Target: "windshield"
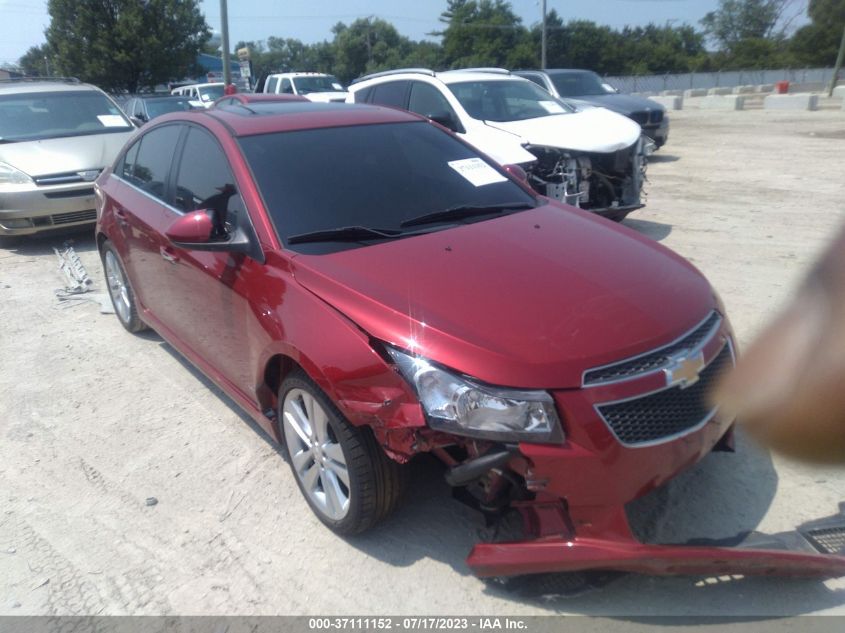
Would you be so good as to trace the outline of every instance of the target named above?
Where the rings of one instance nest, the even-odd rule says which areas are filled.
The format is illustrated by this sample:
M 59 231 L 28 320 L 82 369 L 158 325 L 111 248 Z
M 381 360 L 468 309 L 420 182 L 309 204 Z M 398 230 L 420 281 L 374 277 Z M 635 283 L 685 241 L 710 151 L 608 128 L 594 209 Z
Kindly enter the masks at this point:
M 608 91 L 603 87 L 601 78 L 597 74 L 590 72 L 581 72 L 577 73 L 558 73 L 550 74 L 550 78 L 558 93 L 562 97 L 596 96 L 603 95 L 607 95 Z
M 403 222 L 432 212 L 465 206 L 487 206 L 505 203 L 533 207 L 535 199 L 465 144 L 427 123 L 417 122 L 366 125 L 285 132 L 243 137 L 239 141 L 280 238 L 287 248 L 291 236 L 344 227 L 371 227 L 386 231 L 404 232 Z M 293 251 L 316 254 L 362 246 L 358 243 L 323 242 L 294 245 Z M 427 231 L 484 219 L 480 216 L 417 227 L 414 231 Z
M 333 76 L 303 76 L 292 78 L 294 85 L 298 94 L 307 94 L 313 92 L 332 92 L 344 90 L 342 84 Z
M 194 109 L 187 97 L 180 97 L 176 98 L 154 99 L 146 100 L 147 111 L 150 118 L 152 118 L 173 112 L 184 111 Z
M 124 132 L 135 129 L 115 104 L 97 90 L 82 91 L 43 92 L 15 94 L 0 97 L 0 141 L 24 141 L 115 132 Z
M 222 84 L 216 85 L 198 87 L 198 91 L 203 102 L 212 102 L 223 96 L 224 96 L 224 85 Z
M 573 112 L 571 107 L 561 102 L 540 87 L 527 80 L 491 80 L 489 81 L 474 81 L 448 84 L 449 88 L 470 116 L 475 119 L 499 122 L 515 121 Z

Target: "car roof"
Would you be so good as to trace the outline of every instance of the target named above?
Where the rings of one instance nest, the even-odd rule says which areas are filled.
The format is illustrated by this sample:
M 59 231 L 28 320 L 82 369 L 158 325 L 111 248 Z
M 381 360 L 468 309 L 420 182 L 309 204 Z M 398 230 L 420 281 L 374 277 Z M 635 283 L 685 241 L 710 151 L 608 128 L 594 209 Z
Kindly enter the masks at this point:
M 299 71 L 295 72 L 290 72 L 272 73 L 268 76 L 284 76 L 288 77 L 311 76 L 333 76 L 326 73 L 307 71 Z
M 23 80 L 17 79 L 0 81 L 0 95 L 7 94 L 35 93 L 92 91 L 101 92 L 100 89 L 93 85 L 81 83 L 77 80 L 73 79 L 63 79 L 49 80 L 31 79 L 27 78 Z
M 204 83 L 188 84 L 175 87 L 174 90 L 182 88 L 198 88 L 214 86 L 222 86 L 226 85 L 222 82 L 211 82 L 209 83 Z
M 306 101 L 288 102 L 261 102 L 233 105 L 220 108 L 174 113 L 155 118 L 156 122 L 193 121 L 200 123 L 213 119 L 225 125 L 233 136 L 238 137 L 269 133 L 310 129 L 419 121 L 426 121 L 423 117 L 409 112 L 387 107 L 339 103 L 322 103 Z
M 174 95 L 169 93 L 167 94 L 148 94 L 134 95 L 127 98 L 133 98 L 145 100 L 184 100 L 188 98 L 187 95 Z
M 371 84 L 397 80 L 418 79 L 422 77 L 432 77 L 446 84 L 477 81 L 528 81 L 522 77 L 500 69 L 481 70 L 475 69 L 434 72 L 427 69 L 408 69 L 407 71 L 399 70 L 373 74 L 357 80 L 350 89 L 354 91 Z
M 574 74 L 596 74 L 595 72 L 587 69 L 547 69 L 544 71 L 533 71 L 536 72 L 545 72 L 550 75 L 555 74 L 569 73 Z

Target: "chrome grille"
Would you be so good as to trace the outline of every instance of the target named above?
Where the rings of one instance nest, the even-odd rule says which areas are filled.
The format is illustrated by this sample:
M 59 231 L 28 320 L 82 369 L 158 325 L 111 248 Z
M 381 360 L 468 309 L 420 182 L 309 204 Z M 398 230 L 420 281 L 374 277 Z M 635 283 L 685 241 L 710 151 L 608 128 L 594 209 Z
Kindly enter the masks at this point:
M 640 397 L 616 403 L 599 405 L 595 408 L 621 443 L 634 446 L 662 441 L 695 428 L 711 417 L 714 412 L 707 399 L 710 391 L 721 372 L 734 364 L 730 346 L 726 344 L 722 350 L 700 374 L 697 382 L 687 388 L 675 387 Z
M 809 530 L 804 534 L 820 552 L 830 554 L 845 554 L 845 527 L 832 527 L 828 528 L 818 528 Z
M 86 182 L 79 172 L 65 172 L 35 177 L 34 182 L 39 186 L 43 186 L 63 184 L 68 184 Z M 88 171 L 96 171 L 98 174 L 102 169 L 93 169 L 91 170 L 79 170 L 83 172 Z
M 699 325 L 676 341 L 654 351 L 585 372 L 583 382 L 585 387 L 632 377 L 659 369 L 669 363 L 671 357 L 682 351 L 696 348 L 708 339 L 709 335 L 716 330 L 721 321 L 719 314 L 714 311 Z

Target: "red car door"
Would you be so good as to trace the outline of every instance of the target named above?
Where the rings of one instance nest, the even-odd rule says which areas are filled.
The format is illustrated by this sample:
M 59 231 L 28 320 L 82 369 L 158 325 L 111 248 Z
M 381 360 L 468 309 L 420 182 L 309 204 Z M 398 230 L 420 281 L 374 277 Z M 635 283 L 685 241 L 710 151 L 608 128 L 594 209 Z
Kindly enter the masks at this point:
M 141 137 L 132 145 L 119 165 L 116 174 L 121 183 L 111 191 L 112 207 L 122 244 L 118 245 L 125 267 L 143 307 L 157 319 L 161 318 L 168 305 L 168 298 L 162 289 L 168 285 L 167 277 L 172 273 L 164 258 L 167 254 L 168 242 L 163 233 L 177 215 L 172 211 L 166 202 L 173 158 L 183 126 L 174 124 L 155 128 Z
M 167 295 L 169 299 L 165 323 L 180 340 L 224 378 L 246 394 L 254 393 L 254 374 L 258 355 L 268 339 L 249 303 L 248 288 L 264 275 L 264 266 L 244 254 L 228 252 L 211 252 L 171 246 Z M 237 182 L 223 149 L 211 133 L 193 124 L 187 133 L 174 174 L 173 207 L 183 213 L 204 209 L 212 213 L 217 232 L 229 231 L 250 221 Z

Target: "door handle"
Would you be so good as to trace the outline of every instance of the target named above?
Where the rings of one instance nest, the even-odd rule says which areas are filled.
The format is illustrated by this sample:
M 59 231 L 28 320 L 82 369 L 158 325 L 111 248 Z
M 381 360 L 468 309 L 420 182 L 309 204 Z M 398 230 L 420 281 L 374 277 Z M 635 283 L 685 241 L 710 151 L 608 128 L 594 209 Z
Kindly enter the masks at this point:
M 163 259 L 173 264 L 177 263 L 179 258 L 169 247 L 163 246 L 160 249 L 160 253 Z
M 116 217 L 118 222 L 121 226 L 125 227 L 129 225 L 129 223 L 126 211 L 122 208 L 116 205 L 114 207 L 114 213 Z

